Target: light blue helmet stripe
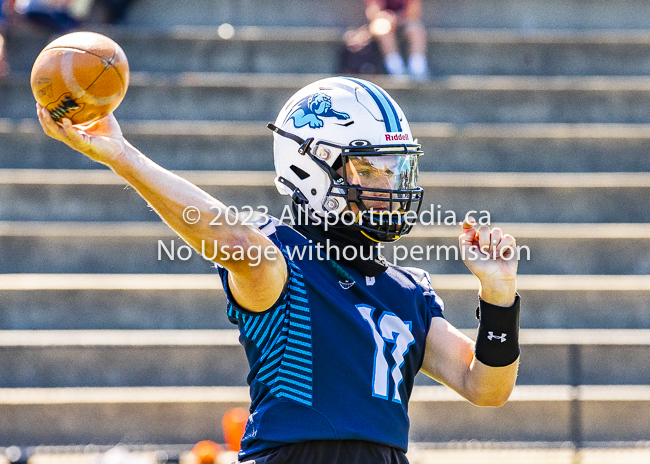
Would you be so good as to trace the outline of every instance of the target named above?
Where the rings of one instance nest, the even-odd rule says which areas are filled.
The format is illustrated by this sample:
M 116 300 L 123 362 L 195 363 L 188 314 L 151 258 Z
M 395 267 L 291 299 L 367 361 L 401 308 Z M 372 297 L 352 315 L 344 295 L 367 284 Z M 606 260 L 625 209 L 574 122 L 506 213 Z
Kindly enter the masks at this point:
M 368 91 L 368 92 L 378 105 L 385 123 L 387 132 L 401 132 L 402 130 L 398 114 L 390 100 L 382 89 L 370 82 L 354 78 L 346 77 L 346 78 L 360 85 Z

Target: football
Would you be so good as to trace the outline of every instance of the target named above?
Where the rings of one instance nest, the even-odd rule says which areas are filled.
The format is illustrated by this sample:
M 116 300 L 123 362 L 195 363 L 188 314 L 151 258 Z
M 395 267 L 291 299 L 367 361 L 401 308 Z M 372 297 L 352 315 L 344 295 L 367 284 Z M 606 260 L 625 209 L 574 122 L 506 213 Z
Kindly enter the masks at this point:
M 73 124 L 87 124 L 106 116 L 116 109 L 125 96 L 129 83 L 129 68 L 126 56 L 120 46 L 111 39 L 101 34 L 90 32 L 75 32 L 63 36 L 53 41 L 42 50 L 33 66 L 31 76 L 31 86 L 34 97 L 39 104 L 48 109 L 54 120 L 69 118 Z

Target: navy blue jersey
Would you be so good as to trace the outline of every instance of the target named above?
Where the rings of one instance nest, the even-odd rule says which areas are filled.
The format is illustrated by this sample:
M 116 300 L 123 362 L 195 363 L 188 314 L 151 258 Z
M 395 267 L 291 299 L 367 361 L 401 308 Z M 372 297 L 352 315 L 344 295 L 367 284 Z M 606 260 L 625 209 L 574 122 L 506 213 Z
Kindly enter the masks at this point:
M 229 291 L 226 269 L 218 267 L 228 299 L 228 316 L 240 329 L 240 341 L 245 349 L 250 367 L 247 379 L 251 395 L 251 414 L 242 442 L 240 460 L 253 453 L 285 444 L 311 440 L 365 440 L 400 448 L 406 452 L 409 426 L 408 403 L 415 376 L 422 365 L 426 338 L 432 317 L 442 317 L 442 302 L 431 287 L 428 274 L 420 269 L 391 266 L 379 276 L 367 278 L 349 266 L 330 260 L 312 243 L 290 227 L 270 218 L 260 229 L 282 250 L 288 264 L 288 281 L 278 301 L 267 311 L 256 314 L 239 307 Z

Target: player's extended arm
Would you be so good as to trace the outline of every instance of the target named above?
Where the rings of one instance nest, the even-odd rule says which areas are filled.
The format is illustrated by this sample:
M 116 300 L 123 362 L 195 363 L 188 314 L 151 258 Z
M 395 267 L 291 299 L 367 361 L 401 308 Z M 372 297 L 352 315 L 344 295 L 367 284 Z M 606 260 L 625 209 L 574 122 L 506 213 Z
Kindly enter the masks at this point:
M 465 221 L 459 241 L 466 265 L 480 280 L 479 295 L 483 309 L 500 330 L 495 330 L 487 338 L 486 327 L 479 327 L 479 336 L 483 336 L 479 352 L 472 341 L 442 318 L 434 317 L 428 334 L 422 372 L 450 387 L 474 404 L 481 406 L 501 406 L 507 401 L 515 384 L 518 365 L 518 342 L 514 345 L 518 329 L 518 312 L 516 294 L 516 282 L 517 260 L 515 256 L 515 239 L 509 235 L 505 235 L 497 228 L 490 230 L 486 225 L 476 230 L 472 221 Z M 507 334 L 502 331 L 502 327 L 508 327 Z M 486 362 L 478 361 L 477 356 Z
M 196 250 L 228 269 L 231 289 L 234 297 L 241 306 L 252 311 L 262 311 L 270 307 L 282 292 L 287 276 L 286 263 L 281 253 L 269 239 L 255 227 L 241 224 L 228 225 L 224 219 L 221 226 L 208 224 L 220 213 L 223 219 L 229 214 L 226 206 L 195 185 L 157 165 L 125 140 L 118 123 L 112 114 L 88 126 L 73 126 L 67 118 L 58 124 L 52 120 L 47 110 L 37 105 L 39 119 L 44 131 L 48 136 L 61 141 L 92 159 L 109 167 L 128 182 L 148 203 L 174 231 Z M 237 246 L 246 251 L 254 247 L 258 247 L 255 253 L 240 253 L 235 260 L 232 255 Z M 188 218 L 184 213 L 187 207 L 195 207 Z M 232 256 L 226 259 L 225 249 Z M 191 224 L 199 216 L 199 221 Z

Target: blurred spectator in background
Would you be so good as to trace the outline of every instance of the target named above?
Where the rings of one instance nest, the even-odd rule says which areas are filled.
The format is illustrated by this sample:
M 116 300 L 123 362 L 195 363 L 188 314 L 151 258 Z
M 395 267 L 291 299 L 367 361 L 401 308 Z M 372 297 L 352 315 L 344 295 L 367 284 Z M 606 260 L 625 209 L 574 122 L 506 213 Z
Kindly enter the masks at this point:
M 0 79 L 6 77 L 9 73 L 9 65 L 8 65 L 5 53 L 5 44 L 4 37 L 6 34 L 7 23 L 8 21 L 7 15 L 9 11 L 9 8 L 13 6 L 6 0 L 0 0 Z
M 429 72 L 426 55 L 427 41 L 427 34 L 421 19 L 422 11 L 422 0 L 365 0 L 367 18 L 370 23 L 370 31 L 378 41 L 384 56 L 384 65 L 389 75 L 399 76 L 407 74 L 418 80 L 424 80 L 428 78 Z M 396 32 L 400 27 L 408 40 L 408 67 L 401 56 Z
M 384 74 L 383 57 L 376 40 L 372 36 L 367 25 L 346 31 L 343 37 L 343 43 L 339 55 L 338 74 L 346 75 L 363 74 L 361 75 L 376 74 Z
M 8 0 L 15 3 L 15 11 L 31 23 L 44 28 L 55 34 L 64 34 L 79 28 L 82 23 L 88 19 L 92 9 L 96 6 L 99 11 L 99 22 L 114 25 L 124 25 L 128 11 L 135 0 Z
M 104 17 L 103 22 L 113 25 L 124 25 L 126 22 L 128 10 L 135 0 L 97 0 L 97 2 L 103 10 Z
M 9 72 L 9 70 L 7 62 L 5 58 L 5 52 L 4 39 L 2 33 L 0 33 L 0 79 L 1 79 L 7 76 Z
M 11 24 L 11 29 L 20 28 L 43 30 L 49 34 L 60 35 L 68 33 L 80 28 L 82 24 L 88 19 L 92 8 L 96 5 L 102 10 L 100 22 L 116 25 L 124 23 L 128 9 L 136 0 L 0 0 L 0 79 L 9 75 L 9 66 L 6 54 L 5 40 Z
M 56 34 L 62 34 L 70 32 L 76 29 L 80 26 L 80 18 L 85 17 L 92 0 L 15 0 L 15 11 L 33 24 L 46 29 L 50 32 Z

